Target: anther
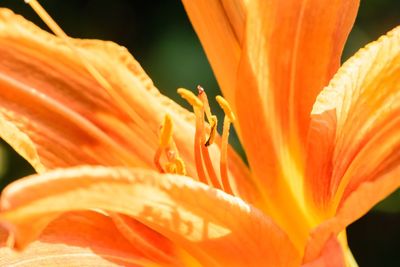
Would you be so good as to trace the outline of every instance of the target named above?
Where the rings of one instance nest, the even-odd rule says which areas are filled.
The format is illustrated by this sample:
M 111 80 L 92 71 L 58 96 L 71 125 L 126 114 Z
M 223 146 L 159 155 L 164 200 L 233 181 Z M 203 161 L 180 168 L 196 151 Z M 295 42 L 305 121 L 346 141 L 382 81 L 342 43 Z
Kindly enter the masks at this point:
M 182 175 L 186 175 L 186 170 L 185 163 L 181 157 L 173 150 L 168 150 L 166 154 L 167 154 L 167 158 L 169 162 L 168 162 L 166 167 L 167 169 L 170 168 L 170 170 L 173 170 L 173 174 L 174 173 Z M 166 171 L 169 172 L 171 171 Z
M 214 115 L 211 116 L 210 127 L 210 134 L 205 144 L 205 146 L 209 146 L 209 145 L 213 144 L 217 130 L 217 117 Z
M 226 116 L 228 116 L 231 122 L 235 122 L 236 119 L 234 113 L 233 113 L 231 108 L 229 104 L 223 97 L 218 95 L 217 97 L 216 95 L 216 100 L 220 106 L 223 110 Z
M 166 173 L 176 174 L 177 173 L 176 164 L 173 162 L 169 162 L 165 164 L 165 169 Z
M 183 160 L 179 156 L 175 143 L 173 140 L 173 123 L 170 115 L 166 114 L 162 125 L 159 140 L 159 146 L 156 151 L 154 158 L 154 162 L 156 166 L 159 170 L 161 172 L 173 173 L 177 174 L 186 175 L 186 171 L 185 166 Z M 160 162 L 163 151 L 168 161 L 163 168 Z
M 182 175 L 186 175 L 186 170 L 185 165 L 182 159 L 183 158 L 177 157 L 176 157 L 174 162 L 176 166 L 176 173 Z
M 177 89 L 178 94 L 183 98 L 192 106 L 200 109 L 201 108 L 203 107 L 203 104 L 198 97 L 195 96 L 192 92 L 188 90 L 183 88 L 178 88 L 180 89 Z
M 169 114 L 166 114 L 164 118 L 164 121 L 162 126 L 159 140 L 159 144 L 162 149 L 164 149 L 170 145 L 172 138 L 173 129 L 173 125 L 172 120 Z

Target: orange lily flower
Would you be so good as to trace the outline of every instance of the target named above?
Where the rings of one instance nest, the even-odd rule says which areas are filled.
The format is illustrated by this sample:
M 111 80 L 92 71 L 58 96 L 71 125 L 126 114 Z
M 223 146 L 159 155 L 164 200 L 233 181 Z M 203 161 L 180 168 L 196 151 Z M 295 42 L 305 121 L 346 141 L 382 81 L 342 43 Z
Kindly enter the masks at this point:
M 0 249 L 0 265 L 50 265 L 197 266 L 356 266 L 346 243 L 345 228 L 400 185 L 400 124 L 400 92 L 396 86 L 400 80 L 400 27 L 362 49 L 339 69 L 341 51 L 356 14 L 359 1 L 339 0 L 330 1 L 310 0 L 269 1 L 259 0 L 209 1 L 183 0 L 185 8 L 202 43 L 226 98 L 217 98 L 225 113 L 222 136 L 216 135 L 216 117 L 212 115 L 205 92 L 200 87 L 198 97 L 183 88 L 178 91 L 193 107 L 194 113 L 189 112 L 159 93 L 140 66 L 125 49 L 113 43 L 94 40 L 78 40 L 67 37 L 36 2 L 31 0 L 30 4 L 58 37 L 45 32 L 6 9 L 0 9 L 0 136 L 33 165 L 38 174 L 13 182 L 1 195 L 0 240 L 4 246 L 8 229 L 8 245 L 24 251 L 17 254 L 5 246 Z M 249 160 L 249 169 L 227 144 L 230 123 L 235 124 Z

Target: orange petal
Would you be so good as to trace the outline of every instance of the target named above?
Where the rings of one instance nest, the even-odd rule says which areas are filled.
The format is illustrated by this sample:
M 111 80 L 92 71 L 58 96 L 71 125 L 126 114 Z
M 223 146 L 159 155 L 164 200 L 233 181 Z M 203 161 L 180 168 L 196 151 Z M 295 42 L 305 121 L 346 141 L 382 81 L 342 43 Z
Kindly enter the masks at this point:
M 398 86 L 400 79 L 400 27 L 397 27 L 385 36 L 365 47 L 345 63 L 331 82 L 319 96 L 312 112 L 312 120 L 309 140 L 307 170 L 308 175 L 307 186 L 308 194 L 319 209 L 328 209 L 330 214 L 334 214 L 338 206 L 364 182 L 376 180 L 390 172 L 400 163 L 400 93 Z
M 63 215 L 51 223 L 44 231 L 37 240 L 32 243 L 23 251 L 17 252 L 5 246 L 6 232 L 0 228 L 0 266 L 97 266 L 148 266 L 152 263 L 129 243 L 123 236 L 121 236 L 110 218 L 98 213 L 90 211 L 85 212 L 71 212 Z
M 333 236 L 332 235 L 326 243 L 319 256 L 311 262 L 308 262 L 302 265 L 302 267 L 344 267 L 346 266 L 342 248 L 338 240 L 338 239 Z
M 82 163 L 102 163 L 115 164 L 139 162 L 133 155 L 127 157 L 123 152 L 128 153 L 122 146 L 123 142 L 118 143 L 111 126 L 119 127 L 117 122 L 121 123 L 126 120 L 120 108 L 116 107 L 107 95 L 86 72 L 77 58 L 60 40 L 45 32 L 6 9 L 1 9 L 0 16 L 0 48 L 2 56 L 0 67 L 0 85 L 3 92 L 0 98 L 2 136 L 18 150 L 19 146 L 14 140 L 10 138 L 6 126 L 13 124 L 15 137 L 25 137 L 33 143 L 40 158 L 22 153 L 31 162 L 39 161 L 47 168 L 75 165 Z M 108 45 L 99 42 L 97 45 L 113 51 L 116 56 L 119 49 L 113 45 Z M 112 117 L 116 122 L 112 125 L 103 125 L 105 120 L 100 120 L 101 116 Z M 88 47 L 95 46 L 96 42 L 80 41 L 77 46 Z M 109 64 L 118 65 L 115 61 Z M 103 155 L 101 160 L 98 155 Z
M 72 50 L 59 38 L 41 30 L 33 24 L 5 9 L 0 10 L 0 48 L 2 56 L 0 67 L 0 83 L 3 93 L 0 99 L 2 121 L 14 124 L 19 131 L 26 134 L 35 147 L 41 163 L 47 168 L 70 166 L 86 163 L 90 164 L 152 166 L 153 154 L 158 144 L 158 129 L 165 113 L 171 111 L 184 130 L 193 128 L 184 117 L 191 117 L 191 114 L 160 94 L 139 65 L 125 49 L 113 43 L 94 40 L 71 40 L 76 51 Z M 111 97 L 87 71 L 81 58 L 97 69 L 108 82 L 116 95 L 126 100 L 125 105 Z M 9 137 L 6 141 L 18 148 Z M 2 123 L 2 132 L 8 132 L 5 128 Z M 32 157 L 26 157 L 32 162 Z
M 302 181 L 304 168 L 303 143 L 309 123 L 309 114 L 316 96 L 338 68 L 342 49 L 355 17 L 359 1 L 338 0 L 332 1 L 309 0 L 305 1 L 261 1 L 250 1 L 247 6 L 247 21 L 244 46 L 238 73 L 238 83 L 236 89 L 236 104 L 242 140 L 259 186 L 265 189 L 266 202 L 278 203 L 279 207 L 268 207 L 268 210 L 284 229 L 290 232 L 290 236 L 297 239 L 300 247 L 306 241 L 309 225 L 295 225 L 289 223 L 293 217 L 302 218 L 302 210 L 305 204 L 297 201 L 303 198 Z M 306 222 L 307 218 L 298 220 Z
M 3 92 L 0 97 L 0 135 L 20 153 L 40 172 L 46 169 L 84 164 L 117 165 L 130 165 L 154 168 L 153 157 L 158 145 L 158 133 L 164 114 L 169 113 L 173 119 L 176 129 L 174 138 L 189 174 L 196 178 L 193 154 L 194 126 L 194 115 L 159 93 L 141 67 L 125 49 L 113 43 L 96 40 L 71 40 L 79 55 L 58 38 L 41 30 L 31 23 L 5 9 L 0 9 L 0 87 Z M 248 192 L 247 168 L 234 152 L 230 151 L 232 157 L 230 172 L 237 184 L 243 197 L 254 195 L 255 190 Z M 82 57 L 101 73 L 119 97 L 118 101 L 110 96 L 84 68 Z M 219 151 L 214 147 L 211 152 L 213 159 L 218 163 Z M 120 98 L 126 101 L 122 104 Z
M 128 216 L 121 214 L 111 212 L 107 213 L 109 214 L 119 232 L 139 251 L 150 259 L 165 263 L 170 262 L 174 262 L 173 256 L 176 256 L 176 252 L 172 250 L 175 249 L 174 248 L 171 242 L 161 235 L 134 219 Z
M 226 0 L 220 1 L 208 0 L 204 1 L 194 0 L 182 0 L 186 11 L 193 26 L 200 40 L 209 60 L 221 88 L 226 98 L 234 105 L 236 74 L 240 58 L 241 48 L 241 41 L 243 36 L 245 21 L 245 15 L 246 9 L 244 0 Z
M 375 205 L 382 200 L 400 186 L 400 166 L 396 166 L 388 172 L 380 176 L 380 178 L 373 181 L 367 181 L 359 185 L 347 198 L 343 200 L 334 217 L 324 222 L 311 233 L 311 237 L 307 249 L 305 258 L 308 262 L 318 257 L 325 242 L 329 239 L 331 235 L 335 236 L 346 228 L 350 224 L 365 214 Z
M 40 176 L 35 176 L 15 182 L 3 192 L 1 204 L 3 208 L 0 218 L 13 232 L 17 246 L 23 246 L 35 239 L 42 230 L 55 216 L 65 211 L 98 208 L 109 211 L 121 213 L 136 219 L 168 238 L 188 252 L 202 264 L 208 266 L 220 265 L 225 266 L 263 265 L 276 266 L 299 266 L 300 257 L 287 237 L 271 220 L 256 209 L 237 198 L 194 181 L 187 177 L 172 175 L 163 175 L 147 170 L 97 167 L 99 168 L 81 167 L 50 172 Z

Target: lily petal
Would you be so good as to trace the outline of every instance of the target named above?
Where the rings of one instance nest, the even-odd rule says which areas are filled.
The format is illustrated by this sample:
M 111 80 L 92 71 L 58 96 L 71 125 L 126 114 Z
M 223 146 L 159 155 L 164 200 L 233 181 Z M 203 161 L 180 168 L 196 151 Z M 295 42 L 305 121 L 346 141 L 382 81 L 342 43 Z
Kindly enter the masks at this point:
M 5 246 L 6 232 L 0 228 L 0 266 L 6 266 L 83 266 L 147 266 L 151 263 L 155 265 L 155 263 L 147 259 L 137 250 L 122 236 L 121 236 L 110 218 L 98 213 L 90 211 L 84 212 L 72 212 L 64 214 L 49 225 L 36 241 L 31 244 L 23 252 L 16 252 Z
M 303 267 L 344 267 L 346 266 L 342 248 L 337 238 L 333 236 L 332 235 L 326 243 L 322 251 L 318 257 L 312 261 L 306 263 L 301 266 Z
M 174 251 L 174 247 L 172 243 L 167 239 L 158 233 L 149 228 L 136 220 L 128 216 L 121 214 L 111 212 L 107 214 L 109 214 L 116 227 L 123 236 L 139 251 L 144 255 L 146 255 L 148 258 L 158 262 L 171 263 L 178 264 L 175 259 L 178 255 L 177 251 Z
M 63 40 L 40 29 L 28 21 L 6 9 L 0 9 L 0 49 L 2 56 L 0 60 L 0 87 L 2 91 L 0 98 L 0 135 L 34 166 L 38 172 L 49 169 L 87 164 L 114 166 L 119 165 L 139 166 L 154 169 L 153 158 L 158 145 L 158 132 L 165 113 L 170 114 L 175 124 L 174 140 L 191 176 L 196 178 L 193 153 L 194 125 L 194 115 L 159 93 L 148 76 L 126 49 L 113 43 L 96 40 L 82 40 L 70 39 L 75 49 L 73 51 Z M 240 196 L 250 200 L 256 192 L 246 178 L 248 172 L 247 168 L 233 150 L 229 149 L 230 161 L 230 174 Z M 83 61 L 88 62 L 105 77 L 119 98 L 126 100 L 125 104 L 111 97 L 85 69 Z M 213 162 L 219 162 L 219 149 L 215 146 L 211 146 L 210 151 Z
M 186 177 L 174 175 L 163 175 L 148 170 L 96 167 L 82 167 L 50 172 L 40 176 L 35 176 L 18 181 L 7 188 L 2 195 L 1 205 L 4 211 L 0 215 L 1 221 L 6 222 L 15 237 L 17 246 L 23 246 L 35 239 L 42 230 L 56 215 L 67 211 L 97 208 L 130 216 L 155 230 L 186 250 L 202 264 L 209 266 L 241 266 L 245 265 L 296 266 L 300 265 L 300 256 L 284 233 L 271 220 L 256 209 L 237 198 L 204 185 Z
M 305 204 L 298 201 L 303 198 L 303 186 L 304 158 L 303 148 L 309 123 L 309 114 L 318 92 L 326 85 L 338 67 L 343 46 L 354 20 L 358 6 L 358 1 L 339 0 L 331 1 L 310 0 L 306 1 L 268 1 L 249 1 L 247 8 L 247 23 L 243 50 L 238 73 L 238 81 L 236 89 L 236 106 L 242 140 L 247 153 L 250 165 L 254 172 L 257 184 L 264 189 L 267 203 L 276 203 L 280 207 L 267 207 L 268 211 L 291 236 L 297 239 L 300 247 L 305 242 L 309 226 L 298 224 L 304 229 L 292 229 L 294 224 L 286 225 L 293 217 L 300 218 L 308 215 L 302 215 Z M 281 214 L 291 210 L 290 214 Z M 302 221 L 311 221 L 305 217 Z
M 246 1 L 242 0 L 222 0 L 224 1 L 208 0 L 204 1 L 200 0 L 182 0 L 186 11 L 193 26 L 200 40 L 209 60 L 222 91 L 229 102 L 234 104 L 236 76 L 241 52 L 241 39 L 242 41 L 245 25 Z
M 190 159 L 192 155 L 187 153 L 186 143 L 190 144 L 194 128 L 189 121 L 194 119 L 192 114 L 159 93 L 141 67 L 125 49 L 113 43 L 94 40 L 78 40 L 70 39 L 76 51 L 69 48 L 64 41 L 44 31 L 7 9 L 0 9 L 0 47 L 2 55 L 0 67 L 0 79 L 3 93 L 0 99 L 2 108 L 1 113 L 3 120 L 14 124 L 22 132 L 26 133 L 36 147 L 41 163 L 49 169 L 86 163 L 108 165 L 119 165 L 152 166 L 153 154 L 147 151 L 155 151 L 158 144 L 158 130 L 164 115 L 170 112 L 182 133 L 189 133 L 177 135 L 178 147 L 183 145 L 182 154 Z M 112 98 L 85 69 L 82 58 L 97 69 L 108 82 L 117 95 L 127 101 L 124 105 Z M 126 106 L 136 107 L 134 111 L 127 110 Z
M 400 27 L 397 27 L 386 35 L 362 49 L 347 62 L 343 66 L 331 82 L 319 96 L 312 112 L 312 121 L 310 130 L 307 170 L 308 175 L 307 186 L 308 193 L 318 208 L 328 210 L 333 215 L 339 206 L 359 187 L 365 182 L 377 180 L 391 172 L 400 160 L 400 92 L 398 86 L 400 79 L 398 74 L 400 70 Z M 392 183 L 394 191 L 397 187 L 396 183 Z M 394 174 L 392 179 L 397 179 Z
M 306 262 L 316 259 L 321 252 L 321 250 L 324 245 L 331 236 L 336 236 L 350 224 L 368 212 L 371 208 L 390 194 L 396 188 L 400 187 L 400 167 L 398 166 L 387 173 L 380 176 L 380 178 L 373 181 L 368 181 L 363 183 L 348 196 L 342 203 L 334 217 L 326 221 L 311 232 L 309 240 L 304 258 Z
M 45 32 L 6 9 L 2 9 L 0 13 L 0 47 L 2 55 L 0 67 L 0 80 L 2 89 L 1 104 L 2 132 L 7 132 L 5 121 L 14 124 L 20 132 L 25 133 L 35 145 L 42 164 L 47 168 L 74 165 L 81 163 L 105 163 L 100 160 L 107 161 L 110 165 L 127 161 L 127 156 L 121 158 L 121 153 L 111 153 L 116 151 L 124 151 L 120 145 L 110 138 L 111 127 L 101 129 L 96 121 L 101 116 L 115 117 L 114 121 L 122 123 L 127 118 L 121 115 L 121 109 L 115 106 L 107 95 L 85 71 L 76 56 L 55 37 Z M 94 43 L 82 41 L 78 46 L 87 47 Z M 105 155 L 101 160 L 97 155 Z M 118 128 L 118 123 L 111 124 Z M 6 142 L 10 139 L 5 134 Z M 107 44 L 99 43 L 99 47 Z M 134 163 L 141 164 L 135 159 Z M 110 150 L 103 150 L 108 146 Z

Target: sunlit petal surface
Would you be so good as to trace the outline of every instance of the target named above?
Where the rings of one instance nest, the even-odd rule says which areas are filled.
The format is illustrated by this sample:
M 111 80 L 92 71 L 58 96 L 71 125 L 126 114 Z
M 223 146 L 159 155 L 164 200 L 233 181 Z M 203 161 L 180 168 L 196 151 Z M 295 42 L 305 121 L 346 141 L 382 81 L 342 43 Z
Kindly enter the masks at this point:
M 111 219 L 101 214 L 94 212 L 87 211 L 85 212 L 78 212 L 66 213 L 51 223 L 38 239 L 31 244 L 22 252 L 13 251 L 11 248 L 4 247 L 6 240 L 7 234 L 4 229 L 0 229 L 0 266 L 53 266 L 56 264 L 60 266 L 148 266 L 153 261 L 147 260 L 145 256 L 124 238 L 115 227 Z
M 187 173 L 197 178 L 193 157 L 194 115 L 159 93 L 150 79 L 126 49 L 111 42 L 71 39 L 76 51 L 71 50 L 64 42 L 6 9 L 0 9 L 0 48 L 2 55 L 0 62 L 0 85 L 4 89 L 0 99 L 0 133 L 3 139 L 7 141 L 39 171 L 61 167 L 74 166 L 84 164 L 97 164 L 110 166 L 125 165 L 155 169 L 153 158 L 158 145 L 158 136 L 163 117 L 168 113 L 172 116 L 175 126 L 174 139 L 181 155 L 186 164 Z M 240 195 L 251 202 L 256 198 L 256 192 L 246 178 L 248 171 L 246 166 L 233 150 L 229 148 L 230 161 L 229 165 L 232 182 Z M 82 62 L 82 57 L 93 66 L 106 78 L 115 94 L 127 102 L 124 105 L 112 98 L 107 92 L 87 71 Z M 218 162 L 219 150 L 217 146 L 210 146 L 210 154 L 214 162 Z
M 265 194 L 267 210 L 291 236 L 300 247 L 304 243 L 313 219 L 308 217 L 307 205 L 303 198 L 304 156 L 304 141 L 308 126 L 309 114 L 316 96 L 323 86 L 327 84 L 339 65 L 342 48 L 355 18 L 359 1 L 251 1 L 248 5 L 245 41 L 238 73 L 236 89 L 236 105 L 241 135 L 256 181 Z M 302 223 L 295 225 L 291 222 L 292 218 L 301 218 Z
M 36 238 L 57 215 L 66 211 L 96 208 L 128 215 L 147 225 L 182 247 L 197 258 L 202 264 L 210 266 L 217 265 L 235 266 L 252 265 L 295 266 L 299 264 L 300 258 L 287 236 L 267 217 L 258 210 L 238 199 L 185 177 L 173 175 L 160 175 L 155 172 L 136 169 L 120 169 L 83 167 L 74 169 L 50 172 L 41 176 L 33 176 L 14 183 L 3 192 L 1 205 L 3 212 L 0 216 L 0 220 L 8 224 L 15 239 L 15 247 L 23 247 Z
M 341 52 L 356 15 L 359 1 L 329 0 L 252 0 L 183 0 L 184 7 L 202 43 L 226 99 L 219 95 L 216 100 L 225 113 L 222 135 L 218 134 L 217 119 L 210 107 L 206 92 L 200 85 L 196 93 L 180 87 L 177 92 L 193 107 L 193 112 L 184 109 L 158 91 L 144 71 L 126 49 L 111 42 L 72 39 L 64 34 L 35 0 L 29 3 L 57 36 L 48 33 L 6 9 L 0 9 L 0 135 L 40 173 L 10 184 L 1 194 L 0 231 L 0 264 L 77 265 L 80 258 L 88 266 L 122 265 L 129 266 L 188 266 L 357 266 L 347 245 L 345 228 L 400 186 L 400 95 L 398 85 L 400 81 L 400 27 L 362 49 L 339 69 Z M 228 144 L 229 129 L 234 125 L 249 160 L 250 169 Z M 9 233 L 7 245 L 22 251 L 19 255 L 5 247 L 6 229 Z
M 400 93 L 398 86 L 400 79 L 399 73 L 400 69 L 400 28 L 396 28 L 385 36 L 363 48 L 343 65 L 328 87 L 324 89 L 318 98 L 312 113 L 312 124 L 310 131 L 308 154 L 309 160 L 307 180 L 309 193 L 313 198 L 317 206 L 328 211 L 331 204 L 333 212 L 361 185 L 366 182 L 373 182 L 393 172 L 393 179 L 397 179 L 395 174 L 400 158 L 399 150 L 400 142 Z M 375 195 L 371 195 L 369 199 L 378 202 L 380 198 L 375 199 Z M 397 188 L 394 183 L 393 191 Z

